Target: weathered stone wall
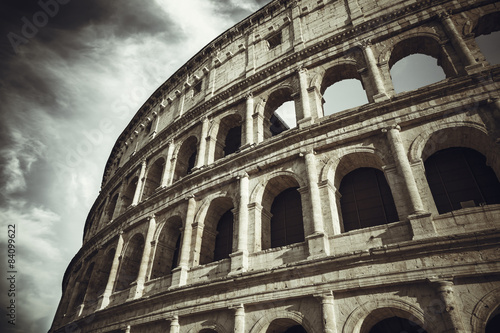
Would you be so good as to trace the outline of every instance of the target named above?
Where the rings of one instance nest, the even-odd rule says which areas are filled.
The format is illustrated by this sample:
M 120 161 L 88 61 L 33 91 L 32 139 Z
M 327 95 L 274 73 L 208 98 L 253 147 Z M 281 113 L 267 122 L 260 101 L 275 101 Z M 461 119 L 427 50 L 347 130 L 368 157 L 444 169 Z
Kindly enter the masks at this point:
M 474 40 L 478 25 L 500 9 L 497 1 L 425 1 L 304 0 L 273 2 L 215 39 L 160 87 L 137 113 L 118 140 L 107 163 L 101 191 L 86 221 L 83 246 L 70 264 L 63 280 L 63 295 L 51 331 L 112 332 L 231 332 L 280 332 L 299 324 L 308 332 L 368 332 L 378 321 L 395 316 L 412 320 L 429 332 L 481 332 L 500 303 L 500 204 L 479 205 L 439 214 L 427 180 L 424 161 L 436 152 L 451 147 L 472 148 L 483 155 L 496 175 L 500 175 L 500 116 L 499 67 L 488 64 Z M 355 169 L 366 167 L 381 170 L 390 188 L 397 212 L 397 222 L 344 232 L 339 189 L 343 178 Z M 271 203 L 282 190 L 297 187 L 300 194 L 305 241 L 279 247 L 270 247 Z M 436 57 L 447 79 L 412 91 L 396 94 L 390 74 L 392 64 L 414 52 Z M 322 96 L 328 86 L 351 77 L 361 81 L 370 103 L 324 117 Z M 218 218 L 229 209 L 235 217 L 231 257 L 210 263 Z M 294 101 L 297 127 L 272 136 L 270 118 L 278 106 L 287 101 Z M 225 139 L 231 129 L 241 125 L 241 147 L 224 157 Z M 163 257 L 168 253 L 168 261 L 178 254 L 178 266 L 165 274 Z M 115 286 L 134 280 L 122 291 Z

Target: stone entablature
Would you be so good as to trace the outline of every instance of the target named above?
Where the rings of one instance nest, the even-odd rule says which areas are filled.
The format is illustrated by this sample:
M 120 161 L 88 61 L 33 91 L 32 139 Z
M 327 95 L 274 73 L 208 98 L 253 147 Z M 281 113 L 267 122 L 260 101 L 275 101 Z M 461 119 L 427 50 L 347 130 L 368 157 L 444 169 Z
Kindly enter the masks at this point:
M 444 213 L 430 186 L 427 159 L 451 147 L 478 152 L 495 175 L 500 175 L 500 67 L 488 64 L 472 37 L 493 28 L 500 9 L 497 1 L 438 1 L 301 1 L 274 1 L 211 42 L 153 94 L 120 136 L 107 164 L 101 192 L 87 218 L 83 246 L 70 264 L 63 280 L 63 296 L 51 331 L 60 332 L 73 326 L 89 332 L 136 332 L 160 330 L 175 333 L 208 330 L 220 332 L 273 332 L 300 325 L 308 332 L 367 332 L 390 314 L 410 320 L 431 332 L 481 332 L 500 304 L 500 258 L 497 250 L 500 234 L 500 203 L 466 201 Z M 394 202 L 394 217 L 383 224 L 352 228 L 345 221 L 342 183 L 357 169 L 369 169 L 383 179 Z M 395 94 L 389 70 L 396 62 L 412 53 L 424 53 L 437 59 L 447 79 L 409 92 Z M 273 208 L 278 197 L 291 188 L 300 207 L 300 240 L 273 246 L 271 221 L 280 212 Z M 343 79 L 359 79 L 370 103 L 324 117 L 323 95 L 327 87 Z M 297 126 L 282 132 L 273 120 L 275 109 L 288 100 L 294 104 Z M 232 218 L 229 255 L 218 260 L 213 245 L 225 229 L 217 229 L 226 214 Z M 480 307 L 481 301 L 492 308 L 489 312 Z

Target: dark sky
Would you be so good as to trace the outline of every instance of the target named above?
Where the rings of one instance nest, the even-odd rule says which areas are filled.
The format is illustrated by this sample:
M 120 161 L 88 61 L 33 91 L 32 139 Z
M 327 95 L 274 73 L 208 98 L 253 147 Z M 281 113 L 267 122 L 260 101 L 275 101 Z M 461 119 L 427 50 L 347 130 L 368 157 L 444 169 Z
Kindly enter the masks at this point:
M 104 166 L 114 143 L 134 114 L 156 88 L 204 46 L 224 31 L 265 4 L 269 0 L 167 0 L 147 1 L 45 0 L 39 1 L 1 0 L 0 12 L 0 219 L 3 232 L 0 238 L 0 247 L 5 249 L 8 224 L 16 224 L 16 305 L 16 326 L 8 325 L 4 313 L 10 299 L 4 291 L 6 279 L 2 279 L 0 332 L 43 332 L 48 330 L 61 295 L 61 281 L 68 263 L 80 248 L 84 222 L 90 208 L 98 194 Z M 2 258 L 2 273 L 5 264 Z

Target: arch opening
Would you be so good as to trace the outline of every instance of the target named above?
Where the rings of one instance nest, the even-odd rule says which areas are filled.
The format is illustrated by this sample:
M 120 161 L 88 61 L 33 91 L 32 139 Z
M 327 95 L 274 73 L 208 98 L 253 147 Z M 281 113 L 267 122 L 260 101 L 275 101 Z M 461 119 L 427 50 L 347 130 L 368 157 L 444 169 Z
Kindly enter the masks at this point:
M 403 333 L 401 332 L 410 333 L 426 333 L 427 331 L 423 329 L 420 325 L 408 319 L 395 316 L 393 317 L 387 318 L 380 321 L 373 326 L 368 333 Z
M 112 198 L 109 203 L 106 212 L 106 217 L 107 221 L 111 221 L 113 217 L 116 207 L 118 200 L 119 195 L 117 192 Z
M 307 333 L 307 332 L 304 327 L 293 320 L 291 319 L 276 319 L 271 322 L 271 323 L 266 331 L 266 333 Z
M 383 172 L 377 169 L 373 168 L 362 167 L 350 172 L 343 177 L 339 189 L 341 196 L 340 202 L 344 231 L 347 232 L 353 230 L 376 226 L 398 221 L 399 219 L 393 197 L 389 186 Z
M 395 91 L 399 93 L 420 88 L 453 76 L 455 71 L 451 63 L 443 53 L 442 49 L 437 41 L 429 37 L 412 37 L 400 42 L 394 47 L 389 60 L 390 73 Z
M 264 139 L 272 137 L 297 126 L 296 123 L 297 120 L 296 115 L 295 104 L 293 100 L 291 89 L 281 89 L 274 92 L 270 95 L 265 107 L 264 113 L 268 123 L 264 130 Z
M 133 200 L 137 186 L 138 182 L 138 177 L 134 177 L 129 183 L 125 191 L 122 196 L 122 204 L 123 202 L 122 211 L 123 211 L 130 206 L 133 202 Z
M 230 253 L 232 253 L 233 241 L 233 215 L 231 211 L 234 207 L 232 200 L 228 197 L 220 197 L 215 199 L 210 203 L 205 220 L 199 261 L 200 265 L 228 258 Z
M 454 147 L 444 149 L 436 152 L 427 159 L 424 164 L 427 180 L 437 208 L 440 214 L 464 208 L 500 203 L 500 182 L 492 169 L 486 163 L 486 157 L 472 148 Z
M 476 43 L 479 47 L 482 53 L 488 62 L 492 65 L 500 64 L 500 12 L 495 12 L 481 17 L 473 31 L 475 38 Z
M 323 95 L 324 103 L 323 108 L 324 116 L 326 116 L 345 110 L 363 105 L 369 102 L 361 81 L 358 79 L 344 79 L 329 86 L 325 91 Z
M 144 246 L 144 238 L 142 234 L 135 234 L 129 242 L 124 255 L 121 261 L 121 265 L 119 273 L 116 282 L 115 291 L 121 291 L 129 288 L 132 282 L 136 281 L 138 275 L 142 257 Z
M 94 269 L 95 263 L 96 262 L 92 262 L 88 267 L 83 277 L 79 282 L 77 293 L 74 304 L 73 305 L 75 309 L 79 306 L 86 301 L 86 296 L 88 288 L 89 283 Z
M 144 189 L 143 191 L 142 198 L 145 199 L 152 195 L 156 189 L 160 187 L 164 168 L 165 166 L 165 160 L 162 158 L 158 158 L 152 165 L 149 169 L 144 185 Z
M 241 125 L 242 120 L 240 115 L 234 114 L 225 117 L 221 120 L 218 131 L 217 136 L 217 140 L 215 152 L 215 156 L 214 161 L 224 157 L 237 152 L 241 145 L 242 126 Z
M 194 167 L 196 162 L 197 152 L 197 141 L 196 137 L 192 136 L 183 142 L 179 150 L 177 155 L 176 164 L 173 180 L 174 182 L 187 175 L 191 172 Z
M 495 333 L 499 332 L 500 328 L 500 307 L 498 307 L 490 316 L 486 324 L 485 333 Z
M 96 299 L 104 293 L 108 281 L 112 266 L 116 250 L 113 248 L 105 254 L 103 260 L 99 266 L 97 273 L 93 276 L 90 288 L 91 292 L 89 293 L 91 298 L 92 297 Z
M 178 254 L 179 251 L 182 222 L 181 217 L 175 216 L 167 220 L 160 233 L 156 242 L 156 248 L 151 275 L 151 279 L 157 278 L 171 274 L 171 270 L 177 266 Z
M 323 115 L 326 116 L 344 110 L 362 105 L 369 102 L 361 76 L 356 65 L 352 64 L 343 64 L 332 67 L 326 71 L 323 80 L 321 84 L 320 91 L 323 97 Z

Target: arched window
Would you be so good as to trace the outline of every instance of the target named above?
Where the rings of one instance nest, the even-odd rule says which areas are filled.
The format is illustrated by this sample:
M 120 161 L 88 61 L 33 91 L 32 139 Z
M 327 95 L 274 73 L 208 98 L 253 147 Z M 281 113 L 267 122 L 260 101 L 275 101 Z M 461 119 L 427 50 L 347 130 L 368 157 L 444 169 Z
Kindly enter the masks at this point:
M 131 283 L 137 279 L 141 262 L 144 246 L 144 237 L 140 234 L 135 234 L 129 242 L 127 246 L 126 251 L 121 261 L 120 271 L 117 278 L 116 284 L 115 291 L 120 291 L 129 288 Z
M 214 257 L 214 261 L 223 260 L 221 259 L 229 258 L 229 256 L 232 252 L 233 242 L 233 214 L 231 210 L 227 210 L 222 216 L 219 221 L 217 225 L 217 233 L 215 241 Z
M 180 148 L 177 156 L 176 165 L 174 173 L 174 182 L 190 173 L 194 167 L 196 162 L 197 152 L 197 138 L 192 136 L 184 141 Z
M 496 12 L 482 16 L 473 31 L 476 42 L 487 61 L 492 65 L 500 64 L 500 12 Z
M 397 93 L 413 90 L 442 80 L 453 75 L 454 71 L 452 66 L 444 54 L 441 47 L 437 41 L 429 37 L 414 37 L 403 40 L 394 47 L 389 60 L 389 66 L 394 88 Z
M 109 203 L 106 211 L 107 221 L 108 221 L 112 220 L 113 216 L 117 203 L 119 196 L 117 192 L 112 198 Z
M 467 148 L 448 148 L 435 153 L 426 160 L 424 164 L 428 183 L 432 193 L 437 209 L 440 214 L 463 208 L 477 206 L 487 204 L 495 204 L 500 203 L 500 184 L 493 170 L 487 165 L 485 156 L 475 150 Z
M 171 274 L 171 270 L 177 266 L 177 260 L 175 257 L 179 250 L 178 250 L 180 239 L 180 229 L 182 226 L 182 221 L 180 217 L 176 216 L 168 219 L 161 231 L 156 243 L 156 248 L 151 275 L 151 279 L 152 279 Z
M 214 161 L 234 153 L 238 151 L 241 145 L 241 137 L 242 131 L 241 122 L 242 120 L 240 115 L 236 114 L 232 114 L 225 117 L 220 121 L 217 136 L 215 151 L 214 156 Z
M 272 321 L 268 328 L 267 327 L 266 333 L 307 333 L 303 326 L 298 324 L 298 323 L 291 319 L 279 318 L 281 319 L 276 319 Z
M 237 126 L 230 129 L 229 130 L 225 139 L 224 146 L 224 156 L 227 156 L 236 152 L 237 152 L 241 145 L 241 133 L 242 129 L 241 126 Z
M 341 196 L 340 202 L 343 222 L 345 232 L 353 230 L 385 224 L 398 221 L 398 216 L 392 195 L 388 184 L 382 171 L 372 168 L 358 168 L 345 176 L 342 180 L 339 189 Z
M 384 319 L 380 321 L 370 329 L 369 333 L 399 333 L 403 332 L 410 333 L 427 333 L 424 329 L 416 323 L 408 319 L 395 316 L 393 317 Z
M 293 101 L 291 89 L 284 88 L 271 93 L 265 106 L 264 115 L 267 120 L 267 124 L 264 129 L 264 139 L 266 139 L 279 134 L 289 129 L 296 127 L 296 119 L 295 104 Z
M 106 253 L 99 266 L 99 268 L 92 278 L 91 285 L 90 283 L 89 289 L 91 290 L 89 293 L 92 298 L 96 300 L 99 296 L 103 294 L 105 290 L 111 270 L 116 250 L 113 248 Z
M 215 199 L 211 202 L 206 214 L 204 226 L 201 246 L 199 263 L 203 265 L 211 262 L 228 258 L 230 253 L 232 253 L 233 225 L 233 215 L 231 211 L 234 208 L 232 199 L 228 197 L 220 197 Z
M 324 116 L 330 115 L 340 111 L 352 108 L 368 103 L 367 97 L 360 80 L 356 79 L 347 79 L 335 83 L 326 89 L 323 98 L 325 102 L 323 106 Z
M 79 282 L 78 286 L 77 295 L 75 299 L 74 306 L 75 308 L 80 305 L 85 301 L 85 298 L 90 279 L 94 268 L 95 262 L 92 262 L 88 267 L 83 277 Z
M 357 67 L 353 64 L 345 64 L 332 67 L 326 71 L 321 86 L 320 91 L 323 96 L 324 103 L 323 106 L 323 115 L 326 116 L 344 110 L 368 103 L 367 94 L 362 83 L 362 79 Z
M 498 333 L 500 329 L 500 307 L 493 312 L 487 322 L 485 330 L 485 333 Z
M 122 204 L 123 202 L 122 211 L 123 211 L 131 205 L 133 201 L 138 182 L 138 177 L 134 177 L 129 183 L 125 191 L 122 196 Z
M 145 199 L 152 195 L 157 188 L 161 186 L 161 181 L 165 164 L 165 160 L 163 158 L 159 158 L 153 163 L 149 169 L 145 182 L 143 191 L 142 198 Z
M 304 242 L 304 232 L 302 216 L 302 207 L 300 194 L 296 187 L 286 189 L 276 196 L 271 206 L 271 247 L 273 248 L 300 242 Z

